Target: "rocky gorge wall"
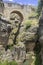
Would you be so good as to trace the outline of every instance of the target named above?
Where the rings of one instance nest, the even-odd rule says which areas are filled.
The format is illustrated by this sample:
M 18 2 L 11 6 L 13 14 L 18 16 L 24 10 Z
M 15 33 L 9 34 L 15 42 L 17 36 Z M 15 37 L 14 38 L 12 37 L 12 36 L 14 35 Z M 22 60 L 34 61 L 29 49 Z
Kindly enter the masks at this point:
M 12 28 L 12 31 L 10 33 L 8 33 L 9 25 L 7 24 L 6 28 L 5 27 L 3 27 L 4 25 L 2 24 L 2 26 L 0 30 L 2 30 L 2 34 L 4 35 L 5 41 L 6 41 L 6 33 L 7 33 L 7 37 L 9 35 L 9 37 L 7 39 L 9 41 L 7 43 L 5 42 L 5 44 L 3 45 L 3 43 L 1 42 L 1 45 L 0 45 L 0 51 L 2 51 L 1 53 L 2 56 L 0 56 L 0 58 L 4 60 L 4 58 L 7 60 L 9 58 L 9 61 L 15 59 L 17 61 L 18 60 L 18 61 L 21 60 L 21 61 L 24 61 L 24 59 L 26 59 L 26 52 L 29 52 L 29 51 L 33 52 L 33 50 L 35 45 L 35 41 L 36 41 L 36 32 L 37 32 L 38 25 L 36 25 L 34 26 L 28 23 L 29 21 L 28 22 L 27 21 L 24 23 L 24 22 L 21 23 L 21 21 L 17 21 L 17 19 L 16 19 L 16 23 L 15 20 L 15 19 L 13 24 L 10 24 L 11 26 L 10 28 Z M 5 54 L 6 58 L 4 57 Z M 4 55 L 3 55 L 3 52 L 4 52 Z M 3 32 L 5 33 L 3 34 Z M 4 40 L 2 40 L 3 42 Z M 1 48 L 3 48 L 3 49 L 1 49 Z M 12 54 L 12 52 L 14 53 Z M 12 57 L 12 55 L 14 56 Z M 34 24 L 31 22 L 31 23 Z M 6 25 L 6 24 L 4 23 Z M 3 29 L 5 29 L 3 30 Z M 1 46 L 2 45 L 2 47 Z M 9 54 L 11 54 L 9 55 Z M 15 56 L 15 55 L 17 55 Z M 7 57 L 9 57 L 7 58 Z M 28 25 L 27 25 L 28 24 Z M 4 31 L 5 31 L 5 32 Z M 2 50 L 3 50 L 3 51 Z M 16 50 L 16 51 L 15 51 Z M 4 57 L 4 58 L 3 58 Z
M 26 52 L 27 54 L 30 50 L 30 52 L 34 52 L 33 49 L 34 49 L 37 38 L 37 34 L 35 33 L 37 33 L 38 25 L 37 18 L 33 17 L 33 16 L 32 14 L 32 18 L 29 19 L 29 14 L 30 16 L 31 12 L 33 13 L 34 12 L 30 6 L 24 5 L 25 6 L 22 5 L 10 3 L 4 3 L 4 9 L 2 15 L 1 19 L 0 17 L 0 23 L 1 21 L 0 26 L 1 24 L 0 29 L 0 51 L 2 51 L 0 55 L 0 58 L 2 62 L 4 59 L 9 61 L 12 60 L 16 60 L 20 61 L 18 60 L 24 61 L 25 58 L 26 60 Z M 3 43 L 4 41 L 4 45 Z

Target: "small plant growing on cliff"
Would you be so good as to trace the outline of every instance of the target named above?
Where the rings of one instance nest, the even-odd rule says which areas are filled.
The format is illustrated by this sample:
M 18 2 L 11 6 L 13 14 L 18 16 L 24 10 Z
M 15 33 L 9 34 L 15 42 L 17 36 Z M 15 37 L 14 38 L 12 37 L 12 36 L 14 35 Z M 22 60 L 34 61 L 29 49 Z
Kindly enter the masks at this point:
M 40 55 L 38 54 L 36 54 L 36 56 L 35 65 L 42 65 L 42 60 Z
M 16 61 L 10 61 L 12 62 L 4 61 L 2 62 L 0 62 L 0 65 L 18 65 Z
M 29 20 L 25 22 L 26 29 L 30 28 L 31 26 L 31 22 L 33 22 Z
M 2 16 L 2 14 L 0 14 L 0 19 Z
M 18 65 L 16 61 L 12 61 L 8 63 L 10 64 L 8 65 Z
M 41 46 L 40 43 L 36 43 L 34 50 L 34 51 L 36 55 L 35 65 L 42 65 L 42 60 L 40 54 L 39 54 L 41 50 Z

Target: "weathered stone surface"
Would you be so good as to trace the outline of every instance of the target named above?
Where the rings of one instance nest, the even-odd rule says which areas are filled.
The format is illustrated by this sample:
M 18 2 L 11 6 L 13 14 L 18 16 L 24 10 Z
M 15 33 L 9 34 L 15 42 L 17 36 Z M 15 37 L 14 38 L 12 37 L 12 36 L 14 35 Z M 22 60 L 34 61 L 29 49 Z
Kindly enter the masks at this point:
M 5 51 L 5 48 L 4 51 L 3 51 L 4 53 L 2 53 L 2 55 L 0 57 L 2 61 L 5 61 L 5 60 L 12 61 L 12 60 L 20 61 L 23 62 L 26 59 L 26 52 L 28 47 L 28 51 L 33 51 L 33 49 L 35 45 L 36 37 L 38 36 L 36 34 L 37 33 L 37 28 L 39 27 L 33 23 L 31 26 L 30 19 L 29 22 L 25 24 L 23 22 L 25 22 L 26 21 L 27 22 L 28 16 L 29 14 L 31 14 L 31 11 L 34 11 L 32 10 L 32 7 L 29 6 L 28 5 L 21 5 L 20 4 L 18 5 L 18 4 L 12 4 L 12 3 L 4 3 L 5 9 L 3 11 L 4 12 L 4 17 L 6 17 L 8 21 L 9 20 L 10 22 L 9 22 L 9 25 L 8 22 L 4 19 L 3 25 L 2 22 L 3 20 L 1 21 L 1 23 L 0 23 L 0 31 L 2 31 L 2 32 L 0 32 L 0 35 L 2 35 L 2 39 L 1 36 L 0 36 L 0 40 L 2 42 L 2 40 L 4 45 L 6 45 L 4 47 L 8 45 L 8 46 L 12 46 L 10 49 L 7 48 L 7 51 Z M 11 4 L 11 6 L 9 7 L 9 4 Z M 27 41 L 28 41 L 28 44 L 27 44 Z M 14 6 L 12 7 L 12 5 Z M 15 45 L 15 43 L 17 44 Z M 8 8 L 6 9 L 6 8 Z M 6 15 L 6 14 L 8 14 Z M 26 26 L 28 26 L 26 27 Z M 5 31 L 3 32 L 3 31 Z M 25 46 L 26 45 L 26 47 Z M 2 13 L 3 14 L 3 13 Z M 2 17 L 1 17 L 2 18 Z M 6 23 L 7 22 L 7 23 Z M 34 25 L 33 25 L 34 24 Z M 1 44 L 1 43 L 0 43 Z M 25 44 L 24 43 L 25 43 Z M 13 46 L 12 45 L 13 45 Z
M 0 49 L 0 59 L 1 61 L 5 61 L 5 60 L 12 61 L 13 60 L 19 61 L 19 60 L 23 62 L 26 57 L 26 49 L 25 49 L 25 46 L 22 44 L 21 45 L 14 45 L 11 50 L 9 49 L 6 52 L 5 49 L 2 50 L 2 49 Z M 1 47 L 1 48 L 3 48 Z M 22 45 L 22 46 L 21 45 Z
M 35 46 L 35 42 L 26 42 L 25 44 L 27 52 L 31 52 L 29 51 L 35 52 L 33 50 Z
M 26 57 L 26 51 L 25 47 L 22 43 L 20 44 L 19 44 L 15 46 L 14 47 L 12 51 L 14 55 L 15 60 L 19 60 L 23 61 Z

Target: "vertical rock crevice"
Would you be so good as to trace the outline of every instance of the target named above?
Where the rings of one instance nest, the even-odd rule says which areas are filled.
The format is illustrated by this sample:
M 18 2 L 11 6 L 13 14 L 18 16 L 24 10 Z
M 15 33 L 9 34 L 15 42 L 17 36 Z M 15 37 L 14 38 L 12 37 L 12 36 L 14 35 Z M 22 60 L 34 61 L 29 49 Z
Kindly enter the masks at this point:
M 16 40 L 18 35 L 19 35 L 19 32 L 21 27 L 21 23 L 20 21 L 18 28 L 17 32 L 16 32 L 14 40 L 13 39 L 14 44 L 16 44 Z

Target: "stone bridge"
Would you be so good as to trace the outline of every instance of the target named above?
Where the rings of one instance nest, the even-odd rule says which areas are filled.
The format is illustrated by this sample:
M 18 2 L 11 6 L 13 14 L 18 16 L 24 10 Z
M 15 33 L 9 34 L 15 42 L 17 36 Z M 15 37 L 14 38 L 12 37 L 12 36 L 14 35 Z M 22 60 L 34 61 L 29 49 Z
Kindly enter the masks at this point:
M 30 5 L 21 5 L 16 3 L 4 3 L 4 7 L 3 8 L 1 7 L 1 9 L 3 9 L 3 10 L 1 10 L 0 15 L 2 13 L 2 14 L 4 17 L 7 18 L 7 20 L 10 20 L 10 17 L 12 12 L 14 13 L 17 13 L 18 12 L 18 15 L 20 15 L 22 19 L 23 18 L 23 21 L 25 21 L 28 20 L 28 17 L 30 13 L 32 12 L 32 9 Z M 3 11 L 3 12 L 2 12 Z

